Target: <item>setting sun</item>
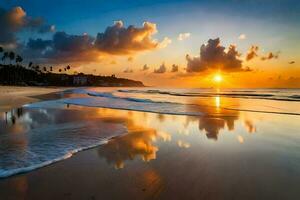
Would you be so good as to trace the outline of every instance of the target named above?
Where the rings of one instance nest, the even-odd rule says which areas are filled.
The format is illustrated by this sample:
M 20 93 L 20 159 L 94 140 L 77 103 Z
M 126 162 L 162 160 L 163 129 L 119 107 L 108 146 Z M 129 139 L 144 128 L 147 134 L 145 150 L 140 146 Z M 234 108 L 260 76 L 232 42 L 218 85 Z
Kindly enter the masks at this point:
M 221 75 L 220 74 L 216 74 L 213 78 L 214 81 L 219 83 L 222 82 L 223 79 Z

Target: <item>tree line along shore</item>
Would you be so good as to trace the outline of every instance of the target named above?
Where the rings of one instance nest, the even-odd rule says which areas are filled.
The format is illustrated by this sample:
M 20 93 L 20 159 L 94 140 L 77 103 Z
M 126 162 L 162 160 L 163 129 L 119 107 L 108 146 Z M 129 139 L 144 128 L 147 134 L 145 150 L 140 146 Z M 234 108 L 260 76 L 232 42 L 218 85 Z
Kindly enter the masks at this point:
M 6 51 L 0 46 L 0 55 L 2 63 L 0 65 L 0 85 L 32 86 L 86 86 L 121 87 L 143 87 L 144 85 L 141 81 L 137 81 L 123 78 L 119 78 L 114 75 L 109 76 L 105 76 L 89 74 L 79 73 L 75 71 L 71 74 L 71 66 L 67 65 L 66 67 L 60 68 L 54 73 L 54 67 L 50 66 L 41 66 L 30 61 L 27 65 L 23 64 L 23 58 L 19 55 L 12 51 Z

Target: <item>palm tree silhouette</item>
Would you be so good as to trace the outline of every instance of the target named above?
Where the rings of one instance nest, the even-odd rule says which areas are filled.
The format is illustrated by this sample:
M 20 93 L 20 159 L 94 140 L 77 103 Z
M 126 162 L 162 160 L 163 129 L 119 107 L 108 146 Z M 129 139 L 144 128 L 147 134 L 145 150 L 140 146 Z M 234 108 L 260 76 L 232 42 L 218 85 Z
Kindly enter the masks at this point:
M 22 62 L 23 60 L 23 58 L 19 55 L 17 55 L 15 61 L 17 64 Z
M 53 71 L 53 67 L 51 65 L 50 67 L 50 71 L 52 72 Z
M 62 72 L 62 69 L 59 69 L 59 72 Z
M 0 46 L 0 53 L 4 52 L 4 50 L 2 46 Z
M 31 68 L 33 64 L 32 62 L 29 62 L 28 67 Z
M 8 58 L 9 54 L 8 52 L 4 52 L 2 58 L 3 63 L 5 64 L 5 60 Z
M 4 52 L 4 50 L 2 46 L 0 46 L 0 53 Z
M 15 53 L 11 51 L 10 53 L 9 51 L 9 55 L 10 63 L 11 65 L 11 60 L 12 62 L 15 58 Z

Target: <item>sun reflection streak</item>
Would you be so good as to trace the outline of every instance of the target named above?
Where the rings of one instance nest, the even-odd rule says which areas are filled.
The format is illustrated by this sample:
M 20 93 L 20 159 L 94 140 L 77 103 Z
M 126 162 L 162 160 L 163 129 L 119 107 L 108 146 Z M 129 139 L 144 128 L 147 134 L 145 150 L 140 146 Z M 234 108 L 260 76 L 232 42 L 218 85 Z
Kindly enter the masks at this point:
M 220 96 L 216 96 L 215 99 L 215 104 L 217 108 L 220 108 L 221 102 Z

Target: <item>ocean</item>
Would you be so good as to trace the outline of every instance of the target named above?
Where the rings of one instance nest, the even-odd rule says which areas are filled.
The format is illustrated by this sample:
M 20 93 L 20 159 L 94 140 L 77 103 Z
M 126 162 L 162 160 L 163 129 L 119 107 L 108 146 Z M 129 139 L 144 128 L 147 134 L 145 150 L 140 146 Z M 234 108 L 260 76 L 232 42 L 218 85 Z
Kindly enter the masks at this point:
M 112 138 L 125 136 L 130 133 L 130 122 L 134 115 L 139 115 L 133 119 L 141 126 L 158 132 L 163 139 L 174 138 L 176 134 L 187 135 L 183 138 L 176 140 L 176 145 L 182 148 L 198 145 L 194 140 L 216 141 L 217 149 L 224 151 L 232 148 L 230 138 L 238 143 L 232 146 L 245 143 L 248 139 L 253 148 L 266 148 L 284 155 L 283 159 L 291 160 L 299 166 L 300 157 L 296 154 L 300 151 L 300 89 L 179 89 L 157 88 L 79 88 L 58 93 L 54 98 L 26 105 L 6 113 L 1 113 L 0 124 L 0 178 L 3 178 L 37 169 L 68 158 L 80 151 L 98 146 L 106 146 Z M 199 132 L 206 137 L 196 139 L 188 134 Z M 155 159 L 159 154 L 157 149 L 154 156 L 143 157 L 149 160 Z M 222 133 L 223 132 L 232 132 L 234 137 Z M 295 167 L 296 173 L 299 174 L 300 169 Z M 163 119 L 173 119 L 167 122 Z M 250 144 L 246 149 L 252 149 Z M 236 146 L 237 151 L 242 147 Z M 121 165 L 115 162 L 116 167 Z

